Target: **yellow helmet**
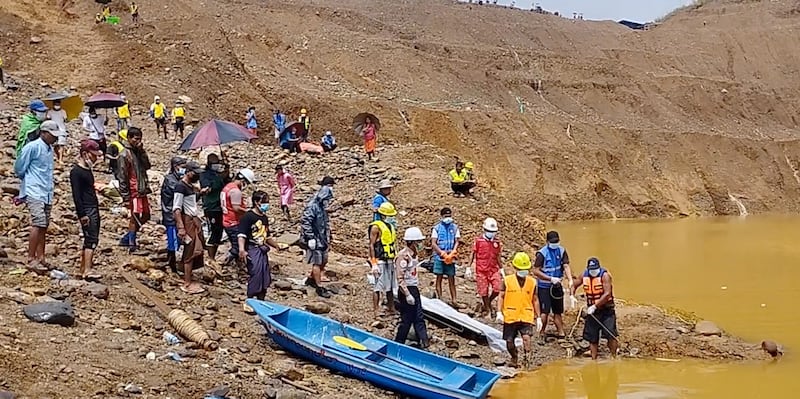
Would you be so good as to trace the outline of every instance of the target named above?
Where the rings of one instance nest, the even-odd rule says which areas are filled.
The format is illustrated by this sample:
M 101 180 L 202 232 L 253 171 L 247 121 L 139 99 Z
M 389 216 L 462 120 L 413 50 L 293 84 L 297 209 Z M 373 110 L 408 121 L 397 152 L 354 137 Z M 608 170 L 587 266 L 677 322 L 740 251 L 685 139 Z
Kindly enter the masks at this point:
M 516 269 L 521 270 L 529 270 L 531 267 L 531 260 L 528 254 L 524 252 L 516 252 L 512 260 L 512 264 Z
M 128 132 L 127 129 L 123 129 L 119 131 L 118 134 L 119 137 L 124 140 L 127 140 L 127 136 Z
M 304 108 L 302 108 L 300 112 L 302 114 L 306 114 L 307 112 L 308 111 Z
M 470 169 L 470 170 L 474 168 L 474 166 L 473 162 L 466 162 L 465 167 L 466 169 Z
M 378 209 L 378 213 L 384 216 L 396 216 L 397 212 L 395 207 L 392 203 L 388 202 L 385 202 L 380 205 Z

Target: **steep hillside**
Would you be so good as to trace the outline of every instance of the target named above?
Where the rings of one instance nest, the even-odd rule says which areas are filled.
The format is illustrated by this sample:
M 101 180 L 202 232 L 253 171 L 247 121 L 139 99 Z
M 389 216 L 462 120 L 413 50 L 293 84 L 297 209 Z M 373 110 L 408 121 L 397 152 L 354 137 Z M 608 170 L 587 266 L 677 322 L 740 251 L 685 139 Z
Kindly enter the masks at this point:
M 67 18 L 33 0 L 9 0 L 0 5 L 0 19 L 8 33 L 0 38 L 10 72 L 91 91 L 101 87 L 125 89 L 141 110 L 156 93 L 170 98 L 184 93 L 195 99 L 192 112 L 197 118 L 217 115 L 240 120 L 247 105 L 254 104 L 264 113 L 274 106 L 296 111 L 303 105 L 311 110 L 317 128 L 333 128 L 348 142 L 356 140 L 347 131 L 347 122 L 357 110 L 371 109 L 383 118 L 385 137 L 397 142 L 425 141 L 441 149 L 441 156 L 455 155 L 476 161 L 479 175 L 501 209 L 528 209 L 541 218 L 590 218 L 725 214 L 740 212 L 732 198 L 738 196 L 750 212 L 799 211 L 800 180 L 796 177 L 800 151 L 795 132 L 800 59 L 793 44 L 800 21 L 795 1 L 714 1 L 679 13 L 651 31 L 637 32 L 611 22 L 575 21 L 517 10 L 472 6 L 446 1 L 377 0 L 309 1 L 203 0 L 141 1 L 142 23 L 133 27 L 124 13 L 127 2 L 115 0 L 112 8 L 125 16 L 119 27 L 93 25 L 94 2 L 82 1 L 71 9 L 79 18 Z M 420 153 L 420 167 L 441 165 Z M 29 44 L 30 34 L 41 35 L 43 43 Z

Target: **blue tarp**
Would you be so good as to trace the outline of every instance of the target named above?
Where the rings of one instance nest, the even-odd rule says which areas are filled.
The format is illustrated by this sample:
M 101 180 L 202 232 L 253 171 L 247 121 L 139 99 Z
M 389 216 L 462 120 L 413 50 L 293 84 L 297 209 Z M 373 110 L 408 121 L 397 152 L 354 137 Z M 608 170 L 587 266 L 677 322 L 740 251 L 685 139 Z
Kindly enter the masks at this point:
M 626 20 L 622 20 L 617 22 L 628 27 L 631 29 L 638 30 L 644 30 L 646 26 L 645 24 L 635 22 Z

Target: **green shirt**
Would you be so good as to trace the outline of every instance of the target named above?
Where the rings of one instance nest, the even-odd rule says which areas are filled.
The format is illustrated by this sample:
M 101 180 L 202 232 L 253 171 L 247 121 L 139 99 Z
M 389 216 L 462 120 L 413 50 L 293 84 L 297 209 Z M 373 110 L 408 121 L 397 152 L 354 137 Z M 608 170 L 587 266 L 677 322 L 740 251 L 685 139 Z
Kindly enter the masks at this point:
M 221 175 L 213 170 L 205 170 L 200 177 L 200 182 L 201 188 L 210 188 L 210 191 L 202 197 L 204 211 L 209 212 L 220 212 L 222 211 L 220 199 L 220 195 L 225 183 Z

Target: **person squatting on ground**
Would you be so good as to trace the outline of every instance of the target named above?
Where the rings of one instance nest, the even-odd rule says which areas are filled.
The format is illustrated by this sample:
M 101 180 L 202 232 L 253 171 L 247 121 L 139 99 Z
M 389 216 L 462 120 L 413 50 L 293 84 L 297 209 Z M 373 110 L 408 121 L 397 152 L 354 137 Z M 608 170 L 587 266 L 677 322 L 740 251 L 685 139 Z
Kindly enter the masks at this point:
M 218 248 L 222 241 L 222 237 L 224 229 L 223 222 L 223 214 L 220 196 L 228 178 L 228 168 L 226 164 L 222 162 L 217 154 L 212 153 L 207 156 L 207 161 L 205 169 L 200 178 L 200 183 L 203 207 L 203 213 L 209 228 L 209 236 L 206 243 L 209 257 L 211 260 L 215 260 Z
M 306 280 L 306 284 L 315 288 L 317 295 L 327 299 L 331 296 L 329 292 L 321 286 L 323 273 L 328 260 L 328 254 L 332 237 L 328 210 L 333 200 L 333 186 L 335 182 L 331 176 L 325 176 L 319 183 L 321 187 L 307 204 L 301 219 L 301 239 L 305 244 L 306 248 L 305 261 L 312 266 L 311 274 Z
M 265 299 L 267 290 L 272 281 L 268 255 L 269 247 L 280 250 L 279 245 L 270 236 L 269 224 L 267 213 L 270 207 L 267 194 L 263 191 L 258 190 L 252 194 L 252 208 L 244 214 L 239 223 L 238 244 L 240 261 L 247 266 L 248 276 L 247 290 L 246 294 L 248 298 Z
M 530 276 L 531 262 L 529 255 L 523 252 L 519 252 L 514 255 L 512 262 L 515 272 L 514 274 L 505 276 L 502 284 L 498 302 L 501 309 L 497 315 L 497 319 L 503 323 L 503 338 L 506 342 L 506 346 L 511 358 L 508 365 L 512 367 L 519 367 L 518 351 L 514 340 L 520 335 L 522 339 L 524 352 L 523 363 L 527 366 L 530 360 L 531 348 L 531 341 L 534 319 L 539 320 L 536 314 L 538 307 L 538 301 L 536 293 L 537 288 L 535 279 Z
M 280 196 L 280 200 L 281 210 L 286 218 L 287 221 L 291 221 L 291 216 L 289 207 L 294 204 L 294 194 L 296 183 L 294 176 L 281 165 L 276 165 L 275 169 L 276 173 L 276 182 L 277 180 Z
M 131 127 L 128 131 L 128 138 L 125 147 L 118 160 L 119 192 L 126 206 L 130 211 L 129 231 L 120 239 L 120 245 L 129 247 L 130 252 L 135 252 L 137 248 L 136 236 L 138 232 L 145 223 L 150 220 L 150 207 L 148 196 L 151 192 L 146 172 L 151 168 L 149 157 L 143 146 L 142 132 L 139 128 Z
M 473 246 L 472 256 L 470 268 L 474 268 L 475 274 L 477 295 L 481 297 L 483 308 L 483 314 L 488 318 L 492 313 L 492 302 L 499 294 L 501 283 L 501 276 L 502 262 L 501 258 L 502 246 L 502 242 L 497 238 L 498 226 L 497 221 L 492 218 L 487 218 L 483 224 L 484 233 L 475 239 Z
M 200 284 L 192 280 L 192 270 L 204 267 L 204 249 L 205 240 L 203 235 L 202 222 L 199 217 L 198 198 L 199 188 L 196 187 L 203 171 L 200 165 L 195 162 L 191 161 L 185 164 L 185 172 L 181 179 L 176 186 L 173 198 L 173 211 L 178 233 L 178 237 L 183 247 L 182 263 L 184 275 L 184 284 L 180 289 L 189 294 L 198 294 L 206 291 Z
M 544 339 L 545 330 L 552 314 L 552 319 L 556 327 L 556 333 L 559 338 L 565 337 L 563 324 L 564 302 L 564 286 L 561 281 L 566 278 L 568 282 L 565 286 L 572 287 L 573 279 L 569 263 L 569 257 L 565 248 L 560 245 L 560 238 L 557 231 L 549 231 L 546 236 L 547 244 L 536 253 L 534 265 L 534 274 L 538 281 L 538 297 L 541 308 L 543 325 L 540 331 L 540 339 Z M 570 307 L 573 308 L 578 304 L 574 296 L 570 296 Z
M 406 228 L 403 238 L 406 247 L 399 251 L 394 262 L 398 288 L 398 309 L 400 313 L 401 320 L 397 330 L 395 341 L 404 344 L 411 328 L 413 326 L 421 348 L 426 348 L 430 345 L 424 318 L 419 288 L 419 281 L 417 272 L 419 252 L 425 237 L 418 227 Z
M 575 281 L 571 288 L 573 297 L 578 288 L 583 287 L 587 302 L 586 317 L 584 324 L 583 339 L 590 343 L 590 351 L 592 359 L 597 359 L 601 333 L 606 340 L 612 357 L 616 357 L 619 346 L 617 330 L 612 278 L 611 274 L 601 266 L 597 258 L 593 257 L 588 259 L 586 268 L 580 280 Z
M 454 168 L 448 172 L 451 184 L 451 190 L 456 197 L 462 197 L 470 195 L 475 185 L 473 181 L 468 180 L 469 174 L 463 163 L 457 160 Z
M 433 227 L 431 241 L 434 253 L 433 268 L 433 272 L 436 277 L 435 284 L 436 293 L 438 298 L 442 298 L 442 280 L 446 276 L 448 280 L 449 290 L 453 307 L 457 306 L 456 290 L 455 283 L 456 259 L 459 242 L 461 236 L 460 231 L 452 216 L 452 210 L 446 206 L 440 210 L 441 221 Z
M 165 227 L 166 231 L 167 260 L 169 269 L 178 274 L 176 253 L 180 245 L 178 237 L 177 225 L 175 219 L 173 211 L 173 204 L 175 189 L 186 171 L 185 166 L 188 161 L 184 158 L 175 156 L 171 159 L 169 172 L 165 176 L 160 190 L 162 218 L 162 223 Z
M 251 170 L 247 168 L 242 168 L 236 175 L 233 180 L 224 187 L 220 194 L 220 204 L 223 214 L 223 227 L 230 241 L 230 248 L 229 253 L 224 263 L 229 264 L 239 259 L 239 247 L 238 242 L 239 222 L 241 218 L 247 210 L 242 191 L 247 185 L 255 183 L 257 179 L 255 173 Z
M 324 152 L 329 152 L 333 151 L 337 148 L 336 139 L 333 135 L 331 131 L 326 131 L 324 135 L 321 140 L 321 144 Z
M 46 233 L 51 221 L 51 209 L 54 197 L 54 161 L 53 146 L 62 133 L 55 122 L 47 121 L 41 124 L 38 138 L 24 146 L 14 164 L 14 173 L 21 181 L 19 198 L 26 202 L 30 215 L 30 231 L 28 241 L 28 268 L 41 274 L 49 268 L 45 259 L 46 247 Z
M 73 200 L 77 216 L 83 232 L 84 244 L 81 252 L 80 275 L 82 279 L 93 281 L 99 280 L 102 276 L 93 272 L 93 254 L 99 243 L 99 238 L 101 223 L 98 198 L 94 186 L 95 181 L 92 168 L 103 156 L 97 143 L 91 140 L 83 140 L 80 145 L 79 155 L 71 171 L 69 176 Z
M 380 316 L 381 294 L 385 292 L 388 312 L 391 316 L 395 313 L 393 292 L 397 289 L 397 279 L 395 275 L 394 259 L 396 258 L 396 218 L 397 212 L 393 204 L 385 202 L 378 208 L 379 220 L 371 222 L 368 228 L 369 246 L 368 250 L 371 267 L 371 272 L 375 279 L 375 283 L 373 287 L 373 309 L 375 317 Z

